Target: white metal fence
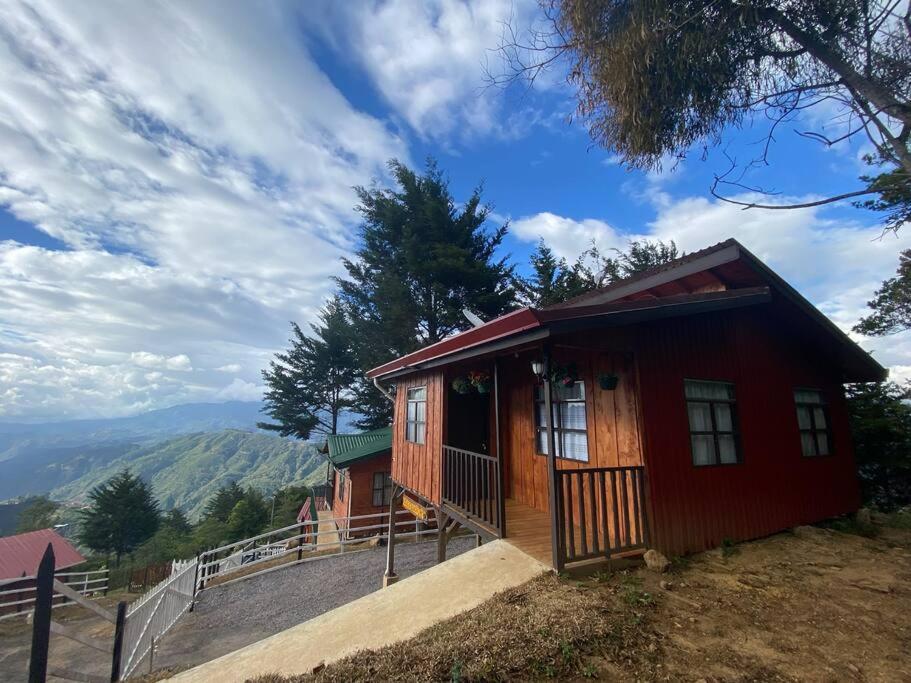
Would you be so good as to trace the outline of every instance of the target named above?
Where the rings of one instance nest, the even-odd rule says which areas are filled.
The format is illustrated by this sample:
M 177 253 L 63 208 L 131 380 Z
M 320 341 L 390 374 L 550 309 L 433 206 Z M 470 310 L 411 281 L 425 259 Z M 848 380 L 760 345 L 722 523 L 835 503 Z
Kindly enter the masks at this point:
M 198 561 L 194 559 L 173 562 L 171 575 L 129 606 L 124 627 L 121 674 L 121 678 L 127 678 L 136 671 L 142 661 L 151 656 L 156 642 L 175 625 L 177 621 L 192 605 L 195 594 L 195 583 Z
M 35 599 L 35 576 L 25 576 L 0 580 L 0 620 L 27 615 L 33 611 Z M 85 596 L 107 593 L 110 578 L 107 569 L 89 571 L 73 572 L 56 572 L 55 578 L 79 594 Z M 51 608 L 61 607 L 73 603 L 60 593 L 55 593 Z
M 385 540 L 388 534 L 388 512 L 336 518 L 323 521 L 324 528 L 320 530 L 320 520 L 313 520 L 295 524 L 206 551 L 199 556 L 199 589 L 203 588 L 216 578 L 294 554 L 301 560 L 315 555 L 340 554 L 353 547 L 360 546 L 373 539 Z M 417 538 L 429 535 L 436 535 L 437 529 L 428 525 L 436 523 L 432 515 L 427 523 L 417 520 L 406 510 L 397 510 L 396 539 Z M 334 522 L 334 530 L 327 521 Z

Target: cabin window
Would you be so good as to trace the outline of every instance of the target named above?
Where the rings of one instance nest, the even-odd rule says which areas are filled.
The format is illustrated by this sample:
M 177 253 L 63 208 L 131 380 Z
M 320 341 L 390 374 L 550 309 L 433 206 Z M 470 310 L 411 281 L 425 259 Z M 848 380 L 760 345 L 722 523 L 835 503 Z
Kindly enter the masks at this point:
M 577 381 L 571 387 L 552 383 L 552 401 L 554 413 L 554 432 L 556 447 L 556 457 L 584 462 L 588 461 L 585 391 L 583 382 Z M 546 455 L 548 449 L 546 410 L 543 386 L 536 386 L 535 394 L 536 453 Z
M 345 471 L 339 471 L 336 481 L 337 483 L 338 499 L 343 502 L 344 499 L 346 478 Z
M 741 462 L 734 385 L 725 382 L 685 380 L 685 392 L 690 430 L 693 465 L 698 466 L 733 464 Z
M 390 472 L 377 472 L 373 474 L 373 504 L 376 508 L 390 505 L 392 490 L 392 480 Z
M 832 442 L 827 409 L 821 390 L 813 389 L 795 389 L 794 396 L 796 406 L 798 426 L 800 431 L 802 454 L 806 457 L 824 456 L 831 454 Z
M 405 437 L 407 441 L 419 444 L 424 444 L 426 435 L 426 386 L 408 388 L 406 398 L 406 408 Z

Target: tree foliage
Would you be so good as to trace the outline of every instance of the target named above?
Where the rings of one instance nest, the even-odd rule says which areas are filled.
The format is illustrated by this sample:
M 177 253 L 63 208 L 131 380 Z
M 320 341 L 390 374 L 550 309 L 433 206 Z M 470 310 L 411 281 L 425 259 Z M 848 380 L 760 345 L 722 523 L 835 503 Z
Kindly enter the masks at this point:
M 908 402 L 910 392 L 891 382 L 850 385 L 847 395 L 859 477 L 864 501 L 886 511 L 911 504 L 911 407 Z
M 828 127 L 800 134 L 829 146 L 859 134 L 877 149 L 869 161 L 885 168 L 862 188 L 828 200 L 876 194 L 888 204 L 897 194 L 907 202 L 907 190 L 893 191 L 911 185 L 911 22 L 907 3 L 883 0 L 541 0 L 551 29 L 532 33 L 529 40 L 507 39 L 501 47 L 516 73 L 536 77 L 540 70 L 566 60 L 569 80 L 578 88 L 578 112 L 596 143 L 616 151 L 630 167 L 658 168 L 669 159 L 683 158 L 694 145 L 718 145 L 726 128 L 756 121 L 770 121 L 768 139 L 755 163 L 764 165 L 778 125 L 795 120 L 809 108 Z M 713 192 L 721 185 L 745 189 L 731 174 L 734 167 L 717 179 Z
M 292 323 L 293 336 L 288 350 L 278 354 L 262 374 L 267 387 L 264 411 L 276 422 L 270 423 L 259 423 L 258 427 L 280 432 L 282 436 L 293 436 L 306 440 L 314 433 L 333 434 L 337 432 L 340 415 L 354 406 L 352 388 L 360 373 L 355 347 L 354 329 L 348 320 L 338 297 L 333 297 L 320 313 L 318 323 L 311 325 L 311 334 L 306 336 L 296 323 Z
M 603 287 L 622 279 L 674 260 L 682 256 L 673 240 L 668 242 L 644 240 L 630 241 L 625 250 L 613 249 L 606 255 L 594 244 L 582 252 L 571 265 L 563 258 L 558 259 L 542 239 L 530 258 L 531 276 L 526 279 L 520 279 L 519 290 L 526 306 L 541 307 L 562 302 L 581 294 Z
M 911 250 L 905 250 L 900 255 L 900 261 L 896 276 L 884 282 L 874 295 L 874 299 L 867 303 L 873 312 L 858 323 L 853 329 L 857 332 L 869 335 L 880 336 L 911 329 Z
M 26 506 L 19 513 L 17 520 L 16 533 L 22 533 L 50 528 L 56 523 L 57 512 L 60 506 L 57 502 L 53 501 L 46 495 L 30 497 L 26 502 Z
M 449 190 L 448 181 L 432 159 L 421 174 L 394 160 L 388 165 L 396 187 L 389 189 L 359 187 L 360 245 L 353 259 L 342 260 L 347 274 L 338 280 L 339 290 L 354 328 L 360 369 L 364 371 L 470 326 L 462 311 L 467 308 L 486 319 L 505 313 L 516 301 L 512 268 L 497 252 L 507 231 L 506 224 L 490 231 L 486 227 L 492 209 L 483 203 L 480 186 L 462 203 L 457 203 Z M 358 426 L 367 429 L 387 426 L 391 417 L 391 403 L 362 377 L 355 388 L 358 411 L 363 417 Z
M 204 508 L 203 515 L 203 519 L 214 519 L 221 522 L 227 522 L 229 515 L 236 505 L 244 496 L 244 490 L 238 485 L 236 481 L 232 481 L 231 483 L 220 488 L 207 502 Z
M 258 535 L 268 524 L 270 511 L 262 494 L 249 487 L 245 492 L 243 498 L 237 502 L 228 517 L 227 522 L 228 529 L 234 539 L 243 539 Z
M 123 554 L 131 552 L 154 534 L 159 527 L 160 515 L 158 503 L 154 498 L 150 487 L 141 479 L 124 470 L 105 483 L 93 488 L 89 494 L 90 506 L 81 513 L 80 542 L 95 551 L 106 554 L 114 554 L 118 565 Z

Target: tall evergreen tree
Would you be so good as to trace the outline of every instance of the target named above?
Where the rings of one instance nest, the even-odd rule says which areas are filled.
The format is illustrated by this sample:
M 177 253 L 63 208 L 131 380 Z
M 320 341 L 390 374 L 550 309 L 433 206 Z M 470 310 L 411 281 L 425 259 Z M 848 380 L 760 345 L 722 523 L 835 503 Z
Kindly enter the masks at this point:
M 911 504 L 911 408 L 908 404 L 909 391 L 891 382 L 848 385 L 847 396 L 859 478 L 865 503 L 874 505 L 886 511 Z
M 396 189 L 357 188 L 361 216 L 360 245 L 353 260 L 343 260 L 347 276 L 338 280 L 341 295 L 355 329 L 360 367 L 363 371 L 470 326 L 462 312 L 466 308 L 488 319 L 507 311 L 516 302 L 512 269 L 506 258 L 495 255 L 507 231 L 506 224 L 490 231 L 485 228 L 492 208 L 482 203 L 482 190 L 478 186 L 465 203 L 457 204 L 441 171 L 431 159 L 421 175 L 394 160 L 388 165 L 396 184 Z M 391 404 L 362 377 L 357 384 L 357 407 L 363 418 L 358 425 L 365 429 L 387 425 L 391 415 Z
M 518 287 L 524 304 L 537 308 L 543 307 L 562 302 L 591 289 L 591 283 L 585 278 L 578 264 L 570 267 L 565 258 L 557 258 L 552 249 L 541 239 L 530 258 L 531 276 L 525 279 L 520 279 Z
M 163 517 L 161 523 L 162 528 L 168 529 L 180 534 L 189 534 L 191 531 L 191 525 L 186 515 L 178 508 L 171 508 Z
M 872 312 L 869 316 L 862 318 L 854 328 L 856 332 L 876 336 L 882 336 L 911 329 L 911 249 L 901 252 L 896 276 L 883 282 L 868 305 Z
M 89 493 L 90 507 L 82 512 L 80 542 L 95 551 L 108 554 L 114 553 L 118 566 L 123 554 L 131 552 L 154 534 L 158 528 L 160 521 L 159 507 L 149 486 L 141 479 L 124 470 L 113 477 L 107 482 L 96 487 Z
M 228 528 L 234 541 L 258 535 L 269 522 L 269 510 L 261 493 L 249 487 L 245 492 L 243 498 L 235 505 L 227 519 Z
M 288 350 L 278 354 L 262 374 L 267 387 L 264 410 L 275 422 L 258 424 L 261 428 L 277 431 L 283 436 L 294 436 L 301 439 L 309 439 L 312 433 L 336 434 L 341 413 L 351 409 L 353 405 L 353 386 L 360 373 L 354 346 L 354 333 L 338 297 L 333 297 L 320 313 L 318 323 L 311 325 L 311 334 L 307 337 L 296 323 L 292 323 L 293 336 Z
M 221 522 L 226 522 L 231 512 L 235 506 L 244 496 L 244 490 L 238 485 L 236 481 L 232 481 L 231 483 L 220 488 L 207 502 L 204 508 L 203 515 L 203 519 L 212 519 Z

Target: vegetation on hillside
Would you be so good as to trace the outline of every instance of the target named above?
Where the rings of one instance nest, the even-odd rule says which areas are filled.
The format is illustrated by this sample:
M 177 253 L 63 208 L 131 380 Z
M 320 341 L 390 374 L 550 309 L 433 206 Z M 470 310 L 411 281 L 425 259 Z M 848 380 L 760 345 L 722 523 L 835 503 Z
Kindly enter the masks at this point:
M 60 504 L 46 496 L 34 496 L 26 499 L 25 504 L 18 515 L 16 526 L 16 533 L 24 533 L 53 527 L 57 520 Z
M 87 491 L 109 479 L 125 467 L 148 482 L 164 509 L 179 507 L 192 521 L 199 517 L 208 498 L 225 485 L 232 482 L 261 491 L 272 491 L 286 485 L 297 484 L 306 485 L 320 482 L 325 477 L 325 460 L 316 452 L 316 445 L 284 439 L 266 434 L 232 430 L 183 436 L 153 445 L 129 449 L 120 457 L 101 463 L 85 474 L 51 491 L 51 497 L 58 500 L 84 500 Z

